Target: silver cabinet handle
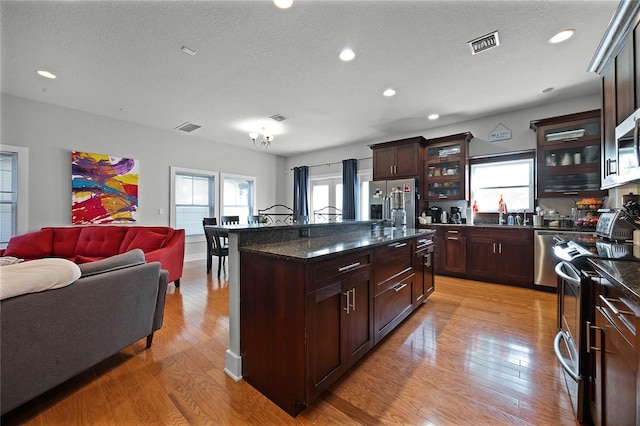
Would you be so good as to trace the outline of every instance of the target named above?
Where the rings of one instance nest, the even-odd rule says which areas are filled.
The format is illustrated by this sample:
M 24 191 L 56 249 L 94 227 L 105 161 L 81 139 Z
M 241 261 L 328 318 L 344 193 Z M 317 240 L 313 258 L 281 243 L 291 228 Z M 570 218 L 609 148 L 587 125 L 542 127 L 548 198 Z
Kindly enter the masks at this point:
M 502 252 L 502 245 L 503 244 L 499 243 L 499 254 L 503 253 Z
M 359 266 L 360 266 L 361 263 L 360 262 L 356 262 L 346 266 L 340 267 L 338 269 L 339 272 L 344 272 L 355 268 Z
M 573 192 L 564 192 L 563 195 L 576 195 L 580 193 L 576 191 L 571 191 Z
M 401 290 L 408 285 L 406 284 L 408 283 L 404 283 L 396 287 L 394 287 L 395 292 L 397 292 Z
M 353 288 L 351 291 L 353 292 L 352 297 L 352 306 L 351 306 L 353 311 L 357 310 L 356 309 L 356 288 Z
M 400 243 L 398 244 L 393 247 L 398 248 L 404 247 L 408 244 L 406 243 Z
M 625 315 L 635 315 L 635 313 L 630 311 L 621 311 L 616 308 L 612 303 L 612 300 L 611 300 L 607 298 L 602 295 L 599 295 L 600 298 L 608 308 L 612 311 L 614 315 L 618 316 Z
M 493 252 L 495 255 L 496 251 L 496 244 L 494 241 L 493 246 Z
M 460 232 L 456 230 L 448 230 L 447 233 L 456 234 L 457 234 Z
M 591 330 L 602 330 L 602 328 L 601 327 L 593 326 L 590 321 L 586 321 L 587 330 L 586 341 L 587 353 L 591 353 L 591 350 L 600 351 L 601 349 L 596 347 L 592 347 L 591 344 Z
M 448 240 L 453 240 L 457 241 L 459 239 L 456 237 L 447 237 Z
M 349 301 L 350 299 L 350 291 L 345 291 L 347 292 L 343 293 L 346 297 L 346 306 L 347 307 L 343 308 L 346 312 L 348 316 L 349 313 L 350 305 Z

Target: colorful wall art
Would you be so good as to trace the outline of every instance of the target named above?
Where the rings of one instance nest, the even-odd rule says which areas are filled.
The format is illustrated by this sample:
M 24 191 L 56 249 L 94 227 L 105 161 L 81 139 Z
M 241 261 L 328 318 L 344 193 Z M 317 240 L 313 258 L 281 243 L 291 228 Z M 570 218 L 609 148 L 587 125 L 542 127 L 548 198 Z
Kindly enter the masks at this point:
M 136 223 L 138 214 L 138 162 L 133 159 L 114 157 L 107 155 L 73 151 L 72 156 L 72 224 Z

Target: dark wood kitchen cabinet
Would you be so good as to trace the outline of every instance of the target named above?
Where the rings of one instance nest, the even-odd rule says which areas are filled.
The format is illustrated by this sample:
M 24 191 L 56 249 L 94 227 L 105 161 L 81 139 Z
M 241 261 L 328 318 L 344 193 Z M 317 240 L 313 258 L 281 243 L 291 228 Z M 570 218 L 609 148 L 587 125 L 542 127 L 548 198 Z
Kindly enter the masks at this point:
M 413 297 L 415 281 L 415 272 L 413 267 L 414 241 L 406 240 L 374 248 L 375 280 L 375 289 L 374 306 L 375 312 L 374 323 L 375 343 L 379 342 L 383 338 L 405 318 L 413 311 Z
M 534 264 L 533 241 L 533 230 L 527 230 L 490 228 L 492 229 L 470 228 L 467 232 L 467 248 L 466 273 L 468 278 L 491 282 L 501 283 L 529 288 L 533 288 L 533 268 Z
M 594 378 L 591 413 L 595 425 L 637 425 L 640 420 L 639 406 L 637 400 L 639 396 L 638 363 L 640 359 L 637 328 L 640 324 L 637 315 L 640 311 L 635 303 L 626 298 L 623 292 L 617 287 L 604 280 L 597 288 L 595 326 L 589 331 L 593 336 L 589 351 L 594 354 L 595 361 Z
M 601 145 L 601 188 L 610 188 L 625 183 L 625 176 L 619 176 L 618 154 L 615 137 L 615 127 L 640 107 L 640 2 L 630 1 L 621 4 L 613 18 L 589 66 L 588 71 L 597 72 L 601 77 L 602 132 Z
M 436 238 L 435 242 L 436 246 L 435 274 L 450 275 L 464 277 L 466 273 L 466 260 L 467 254 L 466 231 L 465 227 L 455 226 L 436 226 Z
M 421 304 L 413 304 L 422 278 L 414 272 L 414 259 L 421 239 L 430 239 L 431 234 L 427 233 L 405 238 L 397 236 L 385 243 L 377 243 L 373 246 L 358 248 L 318 259 L 292 256 L 275 256 L 270 252 L 249 249 L 241 250 L 241 265 L 252 265 L 241 269 L 240 302 L 240 330 L 243 379 L 291 415 L 295 416 L 311 403 Z
M 308 375 L 307 380 L 308 398 L 313 401 L 352 365 L 374 346 L 371 274 L 369 264 L 369 253 L 363 254 L 320 263 L 313 268 L 312 276 L 316 277 L 311 284 L 306 296 L 307 322 L 307 355 Z
M 378 180 L 411 178 L 422 179 L 421 166 L 422 166 L 424 146 L 427 140 L 419 135 L 415 137 L 370 145 L 370 147 L 373 151 L 373 179 Z
M 416 242 L 416 246 L 414 256 L 414 269 L 416 273 L 416 278 L 413 290 L 413 303 L 415 307 L 424 302 L 428 296 L 435 291 L 434 268 L 434 253 L 435 247 L 432 238 L 419 238 Z
M 584 112 L 531 121 L 529 127 L 537 133 L 537 198 L 574 196 L 580 198 L 591 197 L 603 197 L 607 192 L 600 190 L 600 167 L 601 123 L 600 110 L 593 110 Z
M 424 163 L 424 172 L 425 176 L 423 190 L 427 200 L 468 200 L 469 196 L 468 154 L 468 143 L 474 136 L 469 132 L 427 140 L 426 155 Z

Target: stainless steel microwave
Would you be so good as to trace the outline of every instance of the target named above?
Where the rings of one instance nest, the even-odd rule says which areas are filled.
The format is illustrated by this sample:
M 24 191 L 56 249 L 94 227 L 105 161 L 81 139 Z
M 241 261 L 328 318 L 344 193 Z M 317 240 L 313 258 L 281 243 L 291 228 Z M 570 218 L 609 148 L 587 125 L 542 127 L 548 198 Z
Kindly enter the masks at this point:
M 640 142 L 639 138 L 640 134 L 640 109 L 638 109 L 626 119 L 616 127 L 615 134 L 619 183 L 623 183 L 640 179 Z

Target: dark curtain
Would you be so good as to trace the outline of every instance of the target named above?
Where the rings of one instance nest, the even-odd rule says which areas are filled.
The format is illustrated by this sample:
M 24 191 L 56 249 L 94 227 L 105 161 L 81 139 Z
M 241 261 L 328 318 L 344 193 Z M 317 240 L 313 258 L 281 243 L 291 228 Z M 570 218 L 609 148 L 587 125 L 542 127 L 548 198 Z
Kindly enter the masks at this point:
M 356 219 L 356 214 L 358 195 L 357 161 L 356 159 L 348 159 L 342 161 L 343 167 L 343 204 L 342 219 Z
M 308 205 L 309 180 L 308 175 L 308 166 L 294 167 L 294 189 L 293 206 L 294 214 L 301 216 L 309 216 Z

